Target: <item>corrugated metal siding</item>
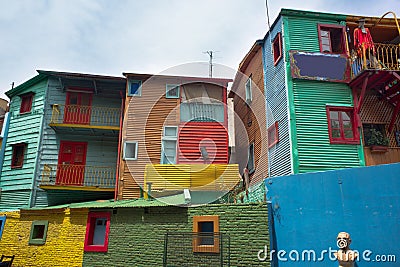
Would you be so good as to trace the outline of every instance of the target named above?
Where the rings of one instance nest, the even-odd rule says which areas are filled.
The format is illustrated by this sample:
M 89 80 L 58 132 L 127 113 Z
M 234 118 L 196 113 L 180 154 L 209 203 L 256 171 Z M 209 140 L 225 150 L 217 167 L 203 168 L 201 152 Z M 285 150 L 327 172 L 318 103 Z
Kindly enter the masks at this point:
M 178 78 L 154 77 L 142 83 L 142 95 L 139 97 L 127 97 L 124 123 L 122 132 L 123 136 L 123 141 L 137 141 L 139 145 L 138 148 L 138 159 L 134 160 L 126 161 L 121 158 L 121 168 L 119 188 L 119 199 L 129 199 L 139 197 L 139 185 L 143 187 L 144 173 L 146 164 L 159 164 L 161 156 L 161 142 L 163 127 L 164 125 L 171 126 L 178 126 L 180 122 L 179 119 L 179 99 L 165 98 L 166 84 L 182 84 Z
M 326 114 L 326 104 L 339 106 L 342 105 L 348 106 L 352 105 L 352 96 L 350 88 L 346 85 L 341 83 L 322 82 L 314 81 L 297 80 L 293 82 L 294 105 L 296 116 L 296 130 L 297 146 L 299 162 L 299 173 L 311 172 L 353 167 L 360 167 L 360 160 L 358 152 L 359 145 L 350 145 L 330 144 L 329 138 L 327 117 Z
M 202 146 L 206 147 L 210 161 L 206 163 L 215 164 L 228 164 L 228 133 L 226 128 L 221 124 L 217 122 L 200 123 L 194 122 L 189 122 L 187 123 L 182 123 L 179 128 L 178 147 L 178 159 L 177 163 L 182 164 L 196 164 L 204 163 L 202 156 L 201 158 L 200 147 Z
M 288 29 L 289 32 L 285 33 L 289 39 L 289 43 L 287 48 L 291 50 L 300 50 L 310 52 L 320 52 L 318 34 L 318 24 L 340 24 L 345 25 L 344 21 L 339 23 L 335 20 L 321 19 L 317 19 L 297 17 L 288 17 L 286 21 L 285 29 Z
M 250 180 L 252 185 L 260 182 L 267 177 L 268 163 L 267 138 L 266 135 L 266 120 L 264 90 L 264 73 L 262 61 L 262 48 L 260 48 L 250 61 L 245 69 L 241 69 L 242 73 L 238 74 L 235 78 L 238 79 L 233 83 L 237 86 L 231 89 L 235 92 L 234 98 L 235 122 L 235 152 L 236 162 L 239 163 L 239 167 L 241 174 L 246 166 L 248 159 L 248 150 L 249 144 L 254 143 L 254 154 L 255 172 L 251 174 Z M 253 100 L 249 105 L 245 101 L 245 84 L 250 74 L 252 79 L 252 92 Z
M 59 145 L 61 140 L 65 141 L 88 142 L 86 165 L 93 166 L 108 166 L 115 167 L 117 163 L 118 140 L 118 136 L 97 136 L 92 133 L 88 134 L 61 133 L 54 131 L 49 125 L 51 119 L 52 109 L 52 104 L 65 104 L 66 98 L 66 92 L 63 92 L 61 85 L 57 79 L 53 78 L 49 78 L 49 91 L 47 95 L 47 103 L 45 106 L 45 122 L 44 124 L 42 142 L 40 150 L 40 165 L 36 176 L 40 184 L 40 176 L 45 164 L 54 165 L 58 164 Z M 119 108 L 121 104 L 118 91 L 113 94 L 102 95 L 103 92 L 107 93 L 107 83 L 99 87 L 103 90 L 97 94 L 93 94 L 92 106 L 104 107 Z M 46 193 L 39 190 L 36 197 L 35 204 L 39 206 L 46 206 L 47 200 Z M 65 194 L 59 194 L 59 200 L 54 200 L 58 195 L 53 194 L 53 201 L 59 202 L 72 200 L 70 197 L 65 199 Z M 89 198 L 92 192 L 81 192 L 82 196 L 88 195 Z M 79 82 L 73 85 L 79 86 Z M 113 86 L 110 82 L 109 87 Z
M 10 191 L 2 191 L 1 195 L 0 210 L 13 210 L 18 209 L 22 207 L 28 207 L 30 198 L 30 194 L 31 190 L 12 190 Z
M 33 100 L 31 112 L 26 114 L 19 114 L 21 102 L 21 98 L 18 96 L 13 97 L 10 106 L 10 125 L 5 152 L 2 173 L 0 183 L 2 190 L 2 196 L 0 200 L 0 209 L 8 208 L 11 203 L 26 203 L 26 190 L 31 190 L 34 177 L 34 172 L 36 161 L 40 131 L 44 107 L 44 101 L 47 85 L 47 80 L 44 80 L 26 89 L 22 93 L 33 91 L 35 94 Z M 23 142 L 27 144 L 25 152 L 23 167 L 18 169 L 11 169 L 12 144 Z M 9 194 L 5 193 L 12 190 L 13 194 Z
M 266 108 L 267 120 L 267 128 L 278 121 L 279 129 L 279 143 L 270 149 L 269 148 L 268 157 L 270 176 L 278 176 L 291 174 L 291 159 L 290 142 L 288 118 L 288 102 L 286 90 L 285 73 L 285 58 L 281 59 L 275 67 L 273 63 L 273 56 L 271 52 L 271 46 L 270 39 L 268 36 L 264 43 L 264 65 L 266 89 L 265 94 L 267 106 Z M 271 31 L 271 40 L 273 40 L 277 33 L 282 32 L 282 19 L 280 19 Z M 286 33 L 282 33 L 283 43 L 282 52 L 285 56 L 285 51 Z

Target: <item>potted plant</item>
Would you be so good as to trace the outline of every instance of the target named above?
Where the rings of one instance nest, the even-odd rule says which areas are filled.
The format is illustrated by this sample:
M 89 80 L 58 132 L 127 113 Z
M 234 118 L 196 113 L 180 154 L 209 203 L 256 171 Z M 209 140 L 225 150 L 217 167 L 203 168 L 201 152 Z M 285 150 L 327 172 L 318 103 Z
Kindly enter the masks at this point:
M 382 132 L 374 128 L 371 128 L 370 131 L 369 139 L 367 141 L 367 145 L 370 146 L 371 152 L 386 152 L 388 148 L 389 142 L 388 138 L 385 137 Z

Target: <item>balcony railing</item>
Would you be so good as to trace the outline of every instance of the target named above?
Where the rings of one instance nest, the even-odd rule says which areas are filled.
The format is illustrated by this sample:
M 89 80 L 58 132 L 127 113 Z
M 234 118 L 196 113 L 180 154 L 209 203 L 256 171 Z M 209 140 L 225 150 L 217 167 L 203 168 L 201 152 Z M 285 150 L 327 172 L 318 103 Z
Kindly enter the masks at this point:
M 71 186 L 86 187 L 109 188 L 115 188 L 116 167 L 104 166 L 73 165 L 67 164 L 63 164 L 53 165 L 45 164 L 42 171 L 41 176 L 41 180 L 40 185 L 43 186 L 49 185 L 56 186 Z
M 224 122 L 224 104 L 206 104 L 195 102 L 190 103 L 181 103 L 181 121 L 194 121 L 207 122 L 211 121 Z
M 394 70 L 400 70 L 400 45 L 394 44 L 387 44 L 375 43 L 375 53 L 370 49 L 365 49 L 363 45 L 359 55 L 354 55 L 351 60 L 352 70 L 352 76 L 354 77 L 363 70 L 368 69 Z
M 119 127 L 120 119 L 120 108 L 99 107 L 91 106 L 69 105 L 53 104 L 51 120 L 50 123 L 53 124 L 85 125 L 89 127 L 92 126 L 98 126 L 102 127 L 104 126 Z
M 144 189 L 147 191 L 148 184 L 151 183 L 151 190 L 179 190 L 186 189 L 204 191 L 202 190 L 219 191 L 230 191 L 240 180 L 238 164 L 147 164 L 145 169 L 144 182 Z

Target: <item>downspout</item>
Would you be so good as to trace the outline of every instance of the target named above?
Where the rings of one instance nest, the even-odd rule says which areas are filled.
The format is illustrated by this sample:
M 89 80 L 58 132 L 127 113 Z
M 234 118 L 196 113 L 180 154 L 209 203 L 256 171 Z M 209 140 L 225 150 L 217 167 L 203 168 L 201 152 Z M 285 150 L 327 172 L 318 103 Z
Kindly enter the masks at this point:
M 2 144 L 0 152 L 0 178 L 1 176 L 4 159 L 4 155 L 6 146 L 8 131 L 9 131 L 10 117 L 10 112 L 9 112 L 5 114 L 5 122 L 3 128 L 4 131 L 2 132 L 3 136 Z
M 122 132 L 123 120 L 124 111 L 125 101 L 125 96 L 123 96 L 122 91 L 120 91 L 121 101 L 120 121 L 118 147 L 117 165 L 116 172 L 116 177 L 114 201 L 117 200 L 118 191 L 119 187 L 119 176 L 121 153 Z

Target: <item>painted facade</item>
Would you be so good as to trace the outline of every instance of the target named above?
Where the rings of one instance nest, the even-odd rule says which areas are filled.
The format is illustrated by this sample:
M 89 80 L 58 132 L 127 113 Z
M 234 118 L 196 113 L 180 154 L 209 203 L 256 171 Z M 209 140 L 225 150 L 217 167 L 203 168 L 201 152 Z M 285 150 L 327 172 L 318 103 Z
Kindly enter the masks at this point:
M 56 206 L 46 208 L 24 209 L 20 211 L 1 213 L 0 220 L 5 215 L 4 227 L 0 242 L 0 253 L 7 255 L 16 255 L 12 266 L 103 266 L 107 265 L 118 266 L 161 266 L 180 265 L 211 266 L 270 266 L 270 262 L 260 262 L 257 255 L 269 242 L 266 204 L 215 204 L 195 207 L 179 206 L 169 206 L 160 200 L 140 200 L 98 201 Z M 108 215 L 107 231 L 95 231 L 94 236 L 105 236 L 106 248 L 101 251 L 88 244 L 88 238 L 94 238 L 88 235 L 90 218 L 95 214 Z M 195 229 L 200 222 L 213 223 L 215 233 L 203 248 L 195 242 L 203 242 L 203 237 L 196 235 Z M 42 223 L 46 224 L 43 241 L 33 237 L 33 227 Z M 198 251 L 194 253 L 195 248 L 206 249 L 211 246 L 210 241 L 218 247 L 215 252 Z M 96 223 L 96 228 L 101 228 L 101 224 Z
M 234 105 L 235 133 L 235 139 L 236 141 L 234 154 L 238 162 L 241 174 L 248 171 L 250 181 L 249 185 L 253 185 L 262 182 L 268 175 L 268 167 L 266 125 L 266 112 L 264 93 L 264 78 L 262 48 L 262 44 L 258 40 L 253 46 L 239 65 L 239 70 L 236 75 L 229 95 L 233 100 Z
M 7 92 L 11 100 L 9 130 L 0 183 L 2 194 L 0 202 L 0 209 L 15 209 L 23 207 L 41 207 L 65 203 L 113 197 L 115 188 L 121 109 L 125 88 L 125 78 L 117 77 L 46 71 L 39 71 L 37 76 Z
M 9 120 L 7 119 L 9 118 L 8 114 L 9 108 L 9 103 L 7 100 L 3 99 L 0 98 L 0 132 L 1 130 L 0 137 L 0 176 L 1 178 L 2 162 L 3 164 L 5 146 L 6 140 L 7 139 Z M 4 147 L 3 145 L 4 142 Z
M 226 192 L 238 182 L 238 170 L 236 164 L 229 164 L 228 149 L 227 96 L 226 90 L 229 79 L 205 78 L 136 74 L 131 73 L 125 73 L 127 80 L 126 103 L 122 136 L 123 146 L 120 159 L 120 171 L 118 189 L 118 199 L 138 198 L 151 188 L 153 196 L 164 195 L 165 191 L 173 191 L 180 192 L 184 189 L 199 190 L 222 191 Z
M 349 42 L 357 25 L 357 21 L 363 17 L 283 9 L 263 40 L 263 50 L 267 123 L 267 136 L 271 138 L 271 128 L 277 128 L 278 141 L 273 145 L 269 144 L 268 157 L 270 176 L 275 176 L 356 167 L 386 163 L 398 162 L 399 143 L 397 141 L 399 123 L 397 115 L 400 106 L 397 95 L 399 84 L 399 71 L 398 64 L 392 62 L 399 53 L 398 47 L 388 43 L 398 43 L 399 32 L 394 19 L 383 19 L 368 17 L 366 27 L 371 28 L 371 34 L 375 44 L 376 52 L 374 56 L 381 65 L 373 66 L 359 63 L 368 61 L 365 54 L 358 54 L 354 43 Z M 389 138 L 389 152 L 378 154 L 371 153 L 368 141 L 371 135 L 371 128 L 381 130 L 384 136 Z M 387 99 L 382 102 L 377 99 Z
M 350 233 L 352 241 L 350 247 L 360 253 L 355 266 L 398 266 L 398 259 L 400 252 L 398 245 L 398 233 L 400 227 L 398 223 L 400 211 L 398 204 L 400 199 L 398 173 L 400 169 L 400 163 L 391 164 L 295 175 L 270 178 L 265 181 L 267 192 L 267 199 L 271 204 L 269 226 L 271 238 L 270 249 L 288 252 L 279 259 L 276 253 L 271 266 L 311 266 L 315 265 L 330 266 L 339 266 L 333 255 L 333 250 L 338 250 L 336 237 L 340 231 Z M 375 185 L 377 177 L 379 177 L 379 186 Z M 297 251 L 292 253 L 289 259 L 289 253 L 293 250 Z M 326 250 L 325 254 L 321 254 L 323 250 Z

